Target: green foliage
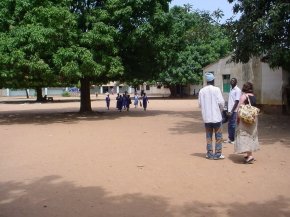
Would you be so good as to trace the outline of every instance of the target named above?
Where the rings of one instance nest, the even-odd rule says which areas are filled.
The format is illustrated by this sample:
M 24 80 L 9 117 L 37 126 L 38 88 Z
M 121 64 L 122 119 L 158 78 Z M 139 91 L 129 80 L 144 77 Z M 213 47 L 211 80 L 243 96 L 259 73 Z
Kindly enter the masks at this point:
M 169 31 L 168 36 L 165 40 L 166 48 L 163 53 L 166 67 L 156 80 L 170 86 L 175 85 L 185 85 L 191 83 L 199 83 L 201 80 L 201 73 L 203 67 L 227 55 L 230 50 L 230 42 L 225 33 L 224 29 L 211 18 L 211 15 L 206 12 L 198 11 L 191 11 L 187 5 L 184 7 L 173 7 L 168 15 L 168 22 L 170 31 Z
M 229 32 L 232 32 L 232 38 L 234 42 L 234 49 L 233 60 L 236 62 L 247 62 L 251 57 L 256 56 L 261 57 L 261 60 L 269 63 L 271 67 L 282 67 L 290 71 L 290 40 L 289 36 L 290 32 L 290 5 L 289 1 L 281 0 L 263 0 L 251 1 L 229 0 L 230 3 L 234 3 L 234 12 L 242 14 L 241 15 L 239 20 L 228 23 Z
M 71 95 L 68 91 L 64 91 L 62 94 L 63 97 L 71 97 Z
M 164 38 L 166 38 L 165 34 L 167 30 L 166 21 L 166 14 L 169 8 L 168 5 L 169 0 L 154 0 L 150 1 L 146 0 L 130 1 L 119 1 L 115 0 L 109 5 L 108 10 L 112 19 L 113 24 L 118 30 L 118 41 L 119 53 L 122 60 L 125 72 L 119 80 L 129 82 L 135 83 L 136 80 L 142 81 L 151 79 L 159 73 L 161 72 L 164 65 L 162 62 L 162 53 L 164 49 Z
M 91 111 L 90 100 L 90 83 L 98 84 L 113 81 L 127 82 L 135 85 L 144 81 L 155 81 L 171 85 L 194 83 L 199 83 L 201 68 L 227 54 L 229 50 L 229 42 L 222 28 L 211 17 L 208 13 L 195 11 L 191 11 L 189 6 L 184 8 L 176 7 L 169 11 L 169 0 L 55 0 L 21 0 L 1 0 L 0 5 L 0 86 L 20 88 L 35 88 L 41 91 L 41 87 L 50 86 L 73 86 L 79 83 L 81 91 L 81 111 Z M 218 19 L 223 13 L 218 10 L 214 16 Z
M 114 80 L 147 79 L 160 70 L 159 55 L 162 45 L 160 38 L 165 37 L 160 34 L 165 22 L 165 14 L 168 10 L 168 0 L 155 0 L 151 1 L 145 0 L 132 1 L 114 0 L 88 0 L 45 0 L 41 1 L 31 0 L 1 0 L 0 5 L 0 70 L 1 86 L 10 87 L 34 87 L 39 90 L 44 86 L 56 86 L 80 83 L 82 92 L 81 99 L 81 111 L 90 111 L 89 96 L 90 83 L 104 83 Z
M 73 16 L 68 9 L 63 6 L 62 2 L 50 1 L 15 1 L 3 0 L 1 3 L 0 16 L 3 16 L 0 23 L 3 28 L 0 33 L 1 40 L 0 45 L 0 69 L 1 86 L 20 88 L 40 88 L 46 86 L 56 86 L 60 85 L 58 73 L 55 70 L 52 61 L 54 53 L 61 47 L 70 43 L 75 36 L 70 30 L 75 24 Z

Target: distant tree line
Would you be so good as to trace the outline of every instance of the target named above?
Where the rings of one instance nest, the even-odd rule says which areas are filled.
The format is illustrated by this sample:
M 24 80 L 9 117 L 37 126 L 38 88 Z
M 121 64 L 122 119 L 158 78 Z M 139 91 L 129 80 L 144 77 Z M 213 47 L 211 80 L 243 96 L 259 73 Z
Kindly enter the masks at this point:
M 13 88 L 34 88 L 37 93 L 37 101 L 42 99 L 41 87 L 72 86 L 78 85 L 81 91 L 80 112 L 92 111 L 90 96 L 90 85 L 95 84 L 103 84 L 112 81 L 125 82 L 133 86 L 145 82 L 162 84 L 168 86 L 174 95 L 177 86 L 201 82 L 202 76 L 202 68 L 207 65 L 233 52 L 233 61 L 247 61 L 252 55 L 260 55 L 273 66 L 289 66 L 289 14 L 289 4 L 282 1 L 253 1 L 262 3 L 255 6 L 247 1 L 228 1 L 235 2 L 234 11 L 242 13 L 240 20 L 234 21 L 229 20 L 227 24 L 222 25 L 218 22 L 223 15 L 222 11 L 218 10 L 211 14 L 206 11 L 193 10 L 191 5 L 169 8 L 169 0 L 69 0 L 1 0 L 0 5 L 0 87 Z M 267 28 L 271 23 L 271 28 L 277 28 L 277 32 L 271 34 Z M 261 6 L 266 2 L 269 7 Z M 270 43 L 261 43 L 262 39 Z M 272 18 L 265 18 L 269 13 Z M 254 24 L 251 28 L 247 22 Z

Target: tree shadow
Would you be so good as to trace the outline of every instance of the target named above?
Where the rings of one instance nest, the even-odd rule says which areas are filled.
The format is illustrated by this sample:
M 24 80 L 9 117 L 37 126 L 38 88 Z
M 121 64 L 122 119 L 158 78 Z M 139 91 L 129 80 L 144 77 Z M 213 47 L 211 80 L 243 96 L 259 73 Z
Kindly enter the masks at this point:
M 131 109 L 129 112 L 125 111 L 119 112 L 114 108 L 108 111 L 104 109 L 98 111 L 87 113 L 79 113 L 78 108 L 73 106 L 63 109 L 59 108 L 43 109 L 39 110 L 35 109 L 2 111 L 0 114 L 0 125 L 26 124 L 47 125 L 56 123 L 73 124 L 83 121 L 90 121 L 113 120 L 126 117 L 131 118 L 155 117 L 163 115 L 174 116 L 185 118 L 187 120 L 181 120 L 168 128 L 174 134 L 192 134 L 199 133 L 204 131 L 202 116 L 200 111 L 181 111 L 159 110 L 149 108 L 146 112 L 141 109 Z M 261 144 L 266 145 L 271 145 L 279 142 L 283 145 L 290 148 L 290 136 L 289 132 L 290 120 L 290 116 L 287 116 L 275 114 L 261 114 L 259 116 L 258 131 Z M 227 125 L 225 123 L 223 132 L 227 133 Z
M 289 212 L 290 202 L 290 198 L 286 198 L 282 196 L 280 196 L 275 199 L 269 201 L 263 202 L 257 202 L 257 201 L 245 204 L 241 203 L 234 203 L 230 204 L 230 206 L 228 210 L 228 216 L 237 217 L 259 216 L 268 217 L 274 217 L 272 216 L 283 217 L 290 216 L 290 210 Z
M 206 216 L 215 217 L 221 216 L 234 217 L 244 217 L 255 216 L 272 217 L 274 216 L 285 217 L 290 215 L 289 206 L 290 208 L 290 198 L 287 198 L 280 196 L 274 199 L 264 202 L 253 202 L 245 203 L 241 202 L 231 203 L 218 203 L 220 202 L 212 203 L 203 203 L 196 201 L 192 203 L 187 204 L 182 207 L 179 216 L 184 217 Z
M 128 112 L 124 110 L 120 112 L 115 109 L 109 110 L 96 111 L 84 113 L 80 113 L 76 111 L 72 111 L 64 112 L 59 109 L 44 109 L 40 110 L 20 110 L 4 111 L 0 112 L 0 125 L 26 124 L 41 124 L 43 125 L 57 123 L 75 123 L 81 121 L 89 121 L 108 120 L 112 120 L 120 118 L 129 117 L 145 117 L 166 115 L 171 116 L 177 116 L 189 118 L 198 118 L 198 111 L 194 116 L 192 111 L 181 112 L 175 111 L 157 110 L 151 109 L 153 110 L 144 111 L 139 109 L 137 110 L 133 110 Z
M 263 202 L 237 203 L 222 203 L 218 202 L 212 203 L 204 203 L 197 200 L 180 206 L 176 206 L 170 205 L 169 200 L 163 197 L 146 195 L 139 193 L 132 194 L 114 195 L 102 188 L 97 186 L 89 187 L 83 187 L 77 186 L 71 182 L 65 181 L 59 176 L 54 175 L 47 176 L 33 182 L 28 182 L 24 183 L 18 182 L 11 182 L 1 183 L 0 193 L 1 197 L 0 202 L 0 217 L 61 217 L 65 216 L 74 217 L 166 217 L 192 217 L 209 216 L 213 217 L 218 216 L 241 217 L 254 216 L 261 216 L 270 217 L 274 216 L 285 217 L 290 215 L 289 207 L 290 205 L 290 199 L 281 196 L 272 200 Z
M 289 131 L 290 121 L 290 116 L 281 115 L 277 114 L 262 114 L 258 116 L 258 135 L 259 141 L 261 145 L 272 145 L 278 142 L 282 145 L 283 145 L 290 148 L 290 135 Z M 227 123 L 223 125 L 223 133 L 227 133 Z
M 148 216 L 155 217 L 166 216 L 171 217 L 172 215 L 169 210 L 169 206 L 165 198 L 154 196 L 148 196 L 140 194 L 128 194 L 117 196 L 111 195 L 101 187 L 78 187 L 70 182 L 62 181 L 62 178 L 58 176 L 48 176 L 29 184 L 10 182 L 1 184 L 0 217 L 54 217 L 58 216 L 77 217 L 123 217 Z
M 187 121 L 181 121 L 177 123 L 172 127 L 169 128 L 169 130 L 173 132 L 175 134 L 194 134 L 202 132 L 204 132 L 204 126 L 200 111 L 196 111 L 184 112 L 184 111 L 179 113 L 180 116 L 184 117 L 189 120 Z
M 281 115 L 277 114 L 261 114 L 259 117 L 258 128 L 259 140 L 261 144 L 266 145 L 271 145 L 275 143 L 280 142 L 282 146 L 283 145 L 290 148 L 290 135 L 289 131 L 290 121 L 290 116 Z

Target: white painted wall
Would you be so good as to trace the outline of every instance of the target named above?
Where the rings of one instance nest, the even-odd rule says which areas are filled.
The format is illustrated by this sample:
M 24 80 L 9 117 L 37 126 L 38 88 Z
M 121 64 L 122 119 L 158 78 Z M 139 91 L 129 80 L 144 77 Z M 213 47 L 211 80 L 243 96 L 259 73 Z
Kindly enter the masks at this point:
M 282 70 L 281 68 L 275 69 L 274 70 L 270 68 L 268 64 L 264 63 L 260 63 L 262 64 L 262 88 L 261 101 L 263 104 L 274 105 L 281 105 L 282 93 L 282 87 L 283 83 L 282 76 Z
M 197 95 L 199 91 L 203 86 L 201 85 L 190 85 L 190 91 L 189 95 L 192 95 L 190 96 L 194 95 L 194 91 L 196 96 Z
M 270 105 L 282 105 L 282 88 L 288 83 L 289 77 L 285 76 L 285 71 L 283 72 L 281 68 L 275 69 L 271 69 L 267 63 L 263 63 L 257 59 L 251 59 L 248 63 L 244 64 L 240 63 L 227 63 L 229 57 L 218 60 L 220 61 L 205 67 L 203 70 L 205 72 L 214 72 L 215 78 L 215 86 L 216 86 L 223 90 L 223 81 L 222 79 L 224 74 L 230 74 L 231 78 L 235 77 L 238 81 L 238 85 L 241 89 L 245 82 L 250 81 L 254 83 L 254 92 L 259 96 L 257 100 L 259 104 Z M 223 92 L 224 99 L 227 100 L 228 94 Z M 205 77 L 202 85 L 206 85 Z
M 150 90 L 146 90 L 146 85 L 142 85 L 144 86 L 140 89 L 143 89 L 146 94 L 149 95 L 147 94 L 152 94 L 161 95 L 165 97 L 165 96 L 169 96 L 170 94 L 170 89 L 168 88 L 163 87 L 165 86 L 161 86 L 161 88 L 158 88 L 158 87 L 154 85 L 150 86 Z M 141 91 L 142 90 L 138 91 L 141 92 Z

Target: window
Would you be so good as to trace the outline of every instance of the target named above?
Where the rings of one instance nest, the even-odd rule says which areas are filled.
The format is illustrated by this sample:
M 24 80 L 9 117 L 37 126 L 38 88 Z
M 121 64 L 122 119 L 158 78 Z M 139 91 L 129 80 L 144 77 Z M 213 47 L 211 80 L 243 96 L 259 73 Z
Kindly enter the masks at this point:
M 225 74 L 227 75 L 223 75 L 223 92 L 229 93 L 230 91 L 230 86 L 231 88 L 230 81 L 230 74 Z
M 103 86 L 103 93 L 105 93 L 109 92 L 109 87 L 107 86 Z
M 148 85 L 146 85 L 146 90 L 150 90 L 150 86 Z

